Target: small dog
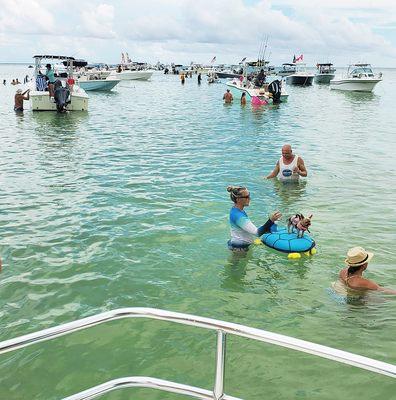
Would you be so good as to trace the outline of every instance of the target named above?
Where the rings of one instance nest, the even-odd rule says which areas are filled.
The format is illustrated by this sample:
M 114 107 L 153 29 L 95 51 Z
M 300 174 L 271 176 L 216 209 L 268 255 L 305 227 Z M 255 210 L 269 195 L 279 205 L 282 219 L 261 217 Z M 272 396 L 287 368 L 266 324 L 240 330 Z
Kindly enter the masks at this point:
M 288 219 L 287 229 L 289 234 L 290 233 L 295 229 L 297 230 L 297 237 L 299 238 L 303 237 L 305 231 L 311 232 L 309 231 L 309 227 L 311 224 L 311 220 L 313 216 L 313 215 L 308 216 L 310 217 L 305 217 L 301 214 L 296 214 L 294 215 Z

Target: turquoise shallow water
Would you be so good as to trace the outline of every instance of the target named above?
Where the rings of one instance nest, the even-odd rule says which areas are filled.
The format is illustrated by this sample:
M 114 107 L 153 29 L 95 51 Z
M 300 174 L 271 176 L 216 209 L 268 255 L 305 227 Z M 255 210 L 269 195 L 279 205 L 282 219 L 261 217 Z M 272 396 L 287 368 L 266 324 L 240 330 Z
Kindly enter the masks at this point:
M 89 113 L 62 115 L 26 111 L 21 117 L 12 111 L 13 86 L 0 86 L 1 185 L 0 204 L 0 253 L 4 264 L 0 279 L 0 341 L 114 308 L 133 306 L 156 307 L 226 320 L 285 334 L 396 364 L 394 334 L 396 327 L 396 297 L 374 294 L 358 301 L 347 301 L 330 290 L 349 246 L 362 245 L 376 253 L 367 275 L 384 286 L 396 287 L 395 268 L 395 149 L 394 118 L 396 70 L 384 70 L 384 80 L 371 95 L 330 91 L 327 87 L 289 88 L 290 100 L 279 106 L 256 110 L 221 104 L 225 85 L 197 86 L 195 78 L 182 87 L 177 77 L 155 74 L 150 82 L 126 82 L 110 93 L 91 93 Z M 1 356 L 0 361 L 0 399 L 56 399 L 120 376 L 147 375 L 210 388 L 212 384 L 215 338 L 213 333 L 165 323 L 137 320 L 119 321 Z M 391 379 L 283 349 L 231 337 L 228 347 L 226 385 L 227 394 L 253 399 L 387 399 L 393 398 L 395 386 Z M 314 214 L 311 231 L 318 245 L 318 255 L 295 261 L 263 246 L 255 246 L 245 258 L 233 258 L 225 245 L 229 237 L 228 214 L 231 205 L 225 189 L 228 184 L 247 184 L 253 196 L 247 213 L 257 225 L 264 222 L 268 213 L 278 208 L 286 215 L 299 211 Z M 277 161 L 282 143 L 292 142 L 295 152 L 303 156 L 310 175 L 304 184 L 291 187 L 263 179 Z M 103 397 L 109 399 L 143 398 L 148 399 L 172 399 L 177 397 L 152 391 L 132 389 Z M 27 70 L 24 66 L 0 66 L 0 79 L 23 78 Z

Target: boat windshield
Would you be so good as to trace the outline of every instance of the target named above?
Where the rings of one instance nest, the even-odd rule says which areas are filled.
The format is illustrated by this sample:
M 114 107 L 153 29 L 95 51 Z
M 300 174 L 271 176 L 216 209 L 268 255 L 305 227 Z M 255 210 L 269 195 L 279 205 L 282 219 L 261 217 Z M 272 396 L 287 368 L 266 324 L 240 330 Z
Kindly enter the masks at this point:
M 350 74 L 352 77 L 367 76 L 371 77 L 374 76 L 373 72 L 371 68 L 367 66 L 357 67 L 353 68 Z
M 334 68 L 331 67 L 333 66 L 327 65 L 320 65 L 319 68 L 319 72 L 322 73 L 330 73 L 334 72 Z

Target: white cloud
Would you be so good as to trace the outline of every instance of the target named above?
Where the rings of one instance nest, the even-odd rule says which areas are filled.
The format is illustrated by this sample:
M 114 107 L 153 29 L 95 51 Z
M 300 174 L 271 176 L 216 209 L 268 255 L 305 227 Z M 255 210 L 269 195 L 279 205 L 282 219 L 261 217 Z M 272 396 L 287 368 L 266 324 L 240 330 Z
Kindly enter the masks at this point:
M 102 38 L 104 39 L 113 38 L 117 35 L 113 29 L 114 15 L 114 6 L 107 4 L 101 4 L 96 7 L 90 5 L 84 8 L 81 15 L 82 24 L 82 32 L 88 36 L 91 36 L 97 38 Z
M 44 5 L 35 0 L 1 0 L 0 5 L 0 31 L 5 32 L 10 32 L 22 34 L 50 34 L 54 32 L 55 24 L 54 15 L 48 10 L 54 6 L 53 1 L 47 1 Z
M 396 2 L 388 0 L 335 0 L 331 1 L 293 0 L 264 0 L 248 4 L 242 0 L 148 0 L 142 1 L 118 0 L 75 0 L 59 3 L 54 0 L 43 2 L 36 0 L 0 0 L 0 33 L 4 33 L 1 39 L 0 50 L 6 48 L 7 37 L 11 40 L 24 37 L 20 51 L 31 53 L 31 48 L 39 43 L 48 44 L 58 53 L 67 48 L 81 57 L 93 58 L 97 61 L 118 62 L 121 51 L 128 51 L 131 56 L 136 55 L 140 60 L 188 62 L 192 60 L 206 62 L 216 55 L 218 62 L 234 62 L 243 57 L 256 58 L 264 36 L 269 36 L 269 47 L 267 55 L 271 52 L 271 61 L 276 64 L 290 60 L 293 54 L 303 53 L 308 63 L 314 64 L 325 55 L 333 61 L 343 65 L 351 61 L 364 58 L 374 64 L 394 65 L 396 42 L 391 30 L 396 24 Z M 40 39 L 28 37 L 26 33 L 41 35 Z M 68 36 L 70 41 L 57 39 Z

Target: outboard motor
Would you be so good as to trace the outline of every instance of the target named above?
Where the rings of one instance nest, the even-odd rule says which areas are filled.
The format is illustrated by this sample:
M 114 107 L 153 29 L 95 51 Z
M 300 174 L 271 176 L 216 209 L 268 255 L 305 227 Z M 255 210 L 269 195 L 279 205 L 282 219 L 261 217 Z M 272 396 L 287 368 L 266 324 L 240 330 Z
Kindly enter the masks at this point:
M 66 107 L 69 102 L 70 104 L 69 96 L 70 98 L 70 90 L 66 88 L 63 87 L 61 82 L 60 80 L 56 80 L 54 84 L 54 97 L 56 105 L 57 111 L 62 113 L 67 111 Z
M 268 87 L 268 92 L 272 94 L 273 102 L 273 104 L 277 104 L 281 103 L 281 88 L 282 82 L 279 80 L 274 80 Z

